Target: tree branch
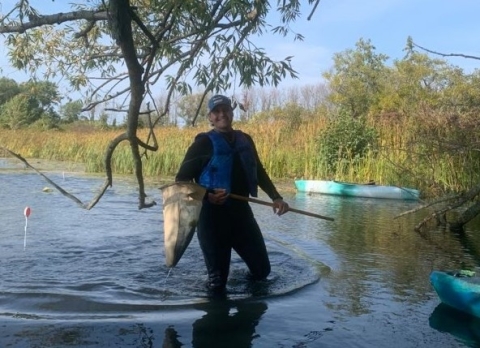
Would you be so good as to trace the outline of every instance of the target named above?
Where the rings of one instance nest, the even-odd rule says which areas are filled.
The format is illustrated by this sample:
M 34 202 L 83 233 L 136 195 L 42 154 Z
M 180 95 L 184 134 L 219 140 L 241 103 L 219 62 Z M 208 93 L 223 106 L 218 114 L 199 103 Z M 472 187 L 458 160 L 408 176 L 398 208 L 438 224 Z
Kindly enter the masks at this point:
M 476 56 L 461 54 L 451 53 L 447 54 L 431 50 L 414 43 L 412 43 L 413 45 L 414 46 L 420 49 L 429 53 L 430 53 L 444 57 L 461 57 L 465 58 L 470 59 L 480 60 L 480 57 Z
M 101 198 L 108 187 L 111 186 L 111 173 L 109 178 L 107 178 L 102 187 L 99 193 L 88 204 L 84 203 L 79 199 L 75 196 L 71 194 L 58 185 L 34 167 L 28 163 L 28 161 L 20 155 L 0 145 L 0 147 L 24 163 L 28 167 L 34 170 L 38 174 L 43 177 L 46 181 L 57 189 L 61 193 L 65 196 L 71 199 L 78 205 L 82 208 L 88 210 L 92 209 Z
M 34 17 L 28 22 L 18 24 L 4 25 L 0 26 L 0 33 L 23 33 L 30 29 L 40 27 L 45 25 L 49 25 L 60 24 L 66 22 L 80 20 L 94 21 L 105 20 L 107 19 L 107 12 L 103 10 L 101 11 L 88 11 L 84 10 L 82 11 L 76 11 L 65 13 L 60 13 L 49 15 L 45 15 Z
M 139 113 L 145 90 L 144 82 L 142 80 L 143 68 L 137 59 L 132 29 L 132 10 L 130 6 L 129 0 L 117 0 L 109 2 L 109 21 L 112 32 L 112 36 L 116 41 L 122 51 L 127 68 L 130 82 L 131 96 L 129 104 L 127 123 L 127 134 L 135 166 L 135 172 L 139 188 L 139 209 L 151 207 L 156 204 L 154 201 L 147 203 L 145 201 L 146 196 L 145 191 L 141 158 L 139 148 L 137 133 Z

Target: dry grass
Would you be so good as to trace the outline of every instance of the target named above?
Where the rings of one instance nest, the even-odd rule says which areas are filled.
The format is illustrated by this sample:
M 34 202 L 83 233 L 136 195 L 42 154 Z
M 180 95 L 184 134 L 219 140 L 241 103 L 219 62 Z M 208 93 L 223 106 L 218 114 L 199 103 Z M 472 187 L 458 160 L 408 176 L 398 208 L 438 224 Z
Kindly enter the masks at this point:
M 364 182 L 373 180 L 380 184 L 416 187 L 424 191 L 432 189 L 432 182 L 443 185 L 447 188 L 458 190 L 477 180 L 480 170 L 472 169 L 465 171 L 466 161 L 474 161 L 473 155 L 455 156 L 433 151 L 431 155 L 427 156 L 428 150 L 420 137 L 418 122 L 390 120 L 380 122 L 376 120 L 371 121 L 380 136 L 380 146 L 375 153 L 371 152 L 360 162 L 339 161 L 335 172 L 329 172 L 322 163 L 317 142 L 318 136 L 327 128 L 326 118 L 312 117 L 292 128 L 287 121 L 263 122 L 238 124 L 234 126 L 251 135 L 255 141 L 260 158 L 271 177 L 277 180 L 291 180 L 295 178 L 316 179 L 333 179 L 356 182 Z M 104 171 L 104 157 L 108 144 L 123 130 L 110 130 L 68 131 L 0 130 L 0 145 L 5 147 L 25 157 L 49 160 L 69 161 L 83 164 L 87 172 L 98 173 Z M 150 178 L 171 177 L 175 175 L 188 147 L 197 133 L 209 130 L 208 126 L 196 128 L 161 127 L 155 130 L 159 145 L 158 152 L 149 152 L 143 159 L 145 176 Z M 115 174 L 132 174 L 134 167 L 128 143 L 124 142 L 116 148 L 112 161 L 112 168 Z M 138 135 L 144 142 L 149 134 L 146 130 L 141 130 Z M 463 165 L 464 173 L 458 171 L 458 165 Z

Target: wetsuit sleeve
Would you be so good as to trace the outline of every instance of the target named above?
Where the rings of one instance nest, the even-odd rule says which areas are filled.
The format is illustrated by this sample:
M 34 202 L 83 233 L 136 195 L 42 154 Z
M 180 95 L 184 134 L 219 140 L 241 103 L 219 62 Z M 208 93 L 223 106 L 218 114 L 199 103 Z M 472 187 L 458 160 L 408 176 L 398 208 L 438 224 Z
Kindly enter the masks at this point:
M 254 142 L 252 138 L 247 134 L 246 135 L 247 139 L 251 142 L 257 164 L 257 174 L 258 186 L 269 196 L 272 201 L 278 199 L 284 199 L 278 192 L 276 188 L 271 179 L 267 173 L 260 159 Z
M 198 182 L 202 171 L 206 164 L 208 163 L 212 156 L 213 150 L 213 146 L 210 140 L 206 134 L 198 134 L 195 138 L 194 142 L 190 146 L 187 151 L 178 171 L 175 177 L 175 182 L 184 181 L 193 181 Z

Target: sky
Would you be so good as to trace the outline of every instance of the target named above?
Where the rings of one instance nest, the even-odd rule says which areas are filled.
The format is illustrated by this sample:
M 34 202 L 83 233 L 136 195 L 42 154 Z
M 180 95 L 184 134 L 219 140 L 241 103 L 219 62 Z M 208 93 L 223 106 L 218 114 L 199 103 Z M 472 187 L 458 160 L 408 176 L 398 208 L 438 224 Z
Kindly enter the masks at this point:
M 474 0 L 321 0 L 311 20 L 307 20 L 311 7 L 303 0 L 302 11 L 302 18 L 292 25 L 291 29 L 305 37 L 304 42 L 294 41 L 292 36 L 285 37 L 268 34 L 255 40 L 258 46 L 264 48 L 268 55 L 276 59 L 282 59 L 288 56 L 293 56 L 293 68 L 298 71 L 299 79 L 286 79 L 279 87 L 299 86 L 323 83 L 322 73 L 332 67 L 334 54 L 350 49 L 355 49 L 355 44 L 360 39 L 369 40 L 376 48 L 376 52 L 384 54 L 390 57 L 389 63 L 403 57 L 408 36 L 412 37 L 415 43 L 432 50 L 444 53 L 457 53 L 480 56 L 480 24 L 478 17 L 480 10 L 480 1 Z M 69 9 L 67 0 L 30 0 L 31 5 L 48 14 Z M 3 70 L 0 75 L 12 78 L 18 81 L 27 80 L 28 76 L 9 67 L 3 44 L 0 48 L 0 65 Z M 462 58 L 444 58 L 451 64 L 462 68 L 468 73 L 480 66 L 480 61 Z M 17 0 L 0 0 L 0 12 L 5 13 Z M 269 18 L 275 21 L 275 15 Z
M 376 48 L 376 52 L 390 56 L 389 63 L 404 57 L 407 39 L 410 35 L 416 44 L 437 52 L 469 54 L 480 57 L 480 24 L 478 17 L 480 10 L 480 1 L 470 0 L 321 0 L 311 20 L 307 20 L 308 13 L 296 24 L 294 29 L 305 36 L 304 42 L 289 42 L 285 40 L 265 40 L 266 49 L 277 57 L 294 55 L 293 65 L 298 70 L 300 78 L 296 83 L 311 84 L 322 82 L 321 73 L 332 67 L 334 54 L 350 49 L 355 49 L 355 44 L 362 38 L 370 41 Z M 462 68 L 468 73 L 480 66 L 480 61 L 462 58 L 444 58 L 451 64 Z

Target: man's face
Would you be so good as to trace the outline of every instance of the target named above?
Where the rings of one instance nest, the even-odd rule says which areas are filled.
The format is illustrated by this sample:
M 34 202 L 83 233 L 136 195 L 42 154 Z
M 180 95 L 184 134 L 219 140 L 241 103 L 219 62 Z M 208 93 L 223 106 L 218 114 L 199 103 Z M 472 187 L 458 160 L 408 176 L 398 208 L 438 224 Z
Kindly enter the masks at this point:
M 219 131 L 226 132 L 231 130 L 232 128 L 233 115 L 233 111 L 231 107 L 227 105 L 217 105 L 209 114 L 209 120 L 214 128 Z

